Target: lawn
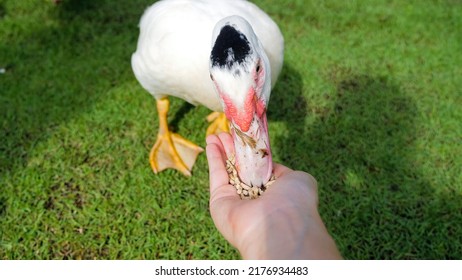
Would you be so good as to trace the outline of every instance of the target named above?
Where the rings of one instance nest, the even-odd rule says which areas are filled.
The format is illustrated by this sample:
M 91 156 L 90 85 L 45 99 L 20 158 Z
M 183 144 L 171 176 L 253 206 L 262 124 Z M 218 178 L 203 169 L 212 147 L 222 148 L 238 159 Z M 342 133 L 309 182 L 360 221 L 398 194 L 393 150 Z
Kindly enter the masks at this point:
M 190 179 L 171 169 L 155 176 L 148 165 L 148 153 L 155 140 L 158 125 L 154 99 L 140 87 L 131 70 L 130 57 L 136 46 L 139 17 L 151 1 L 63 0 L 57 4 L 50 0 L 0 0 L 0 259 L 238 259 L 239 254 L 215 229 L 208 210 L 208 173 L 205 155 L 200 155 Z M 350 259 L 462 259 L 462 2 L 455 0 L 413 0 L 327 1 L 301 0 L 269 1 L 254 1 L 274 18 L 286 38 L 285 64 L 269 105 L 269 127 L 275 160 L 291 167 L 309 172 L 318 179 L 321 215 L 344 257 Z M 178 99 L 172 99 L 170 121 L 172 128 L 203 147 L 208 110 L 203 107 L 193 107 Z

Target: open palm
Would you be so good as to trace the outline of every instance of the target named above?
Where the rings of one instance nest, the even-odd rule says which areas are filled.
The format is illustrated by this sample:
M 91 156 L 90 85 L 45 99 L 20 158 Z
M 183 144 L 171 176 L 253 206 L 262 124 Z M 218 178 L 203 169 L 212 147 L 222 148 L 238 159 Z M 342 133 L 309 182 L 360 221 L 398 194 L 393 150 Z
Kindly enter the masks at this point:
M 308 173 L 296 171 L 279 164 L 274 164 L 274 173 L 277 179 L 260 198 L 253 200 L 241 200 L 233 186 L 229 184 L 228 174 L 225 167 L 226 158 L 235 152 L 231 136 L 225 132 L 218 135 L 212 135 L 207 138 L 207 158 L 209 163 L 210 181 L 210 209 L 212 217 L 217 228 L 230 243 L 238 249 L 244 258 L 281 258 L 285 259 L 302 258 L 339 258 L 340 256 L 319 215 L 317 208 L 318 204 L 317 185 L 316 180 Z

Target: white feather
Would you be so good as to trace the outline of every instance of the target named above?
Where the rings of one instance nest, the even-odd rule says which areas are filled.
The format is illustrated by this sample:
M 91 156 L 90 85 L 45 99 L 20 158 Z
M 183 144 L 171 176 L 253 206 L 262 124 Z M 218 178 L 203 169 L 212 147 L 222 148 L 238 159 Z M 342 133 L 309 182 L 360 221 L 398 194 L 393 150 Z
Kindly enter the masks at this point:
M 247 1 L 241 0 L 163 0 L 149 7 L 145 12 L 140 22 L 140 34 L 136 51 L 132 56 L 132 67 L 136 77 L 143 87 L 157 99 L 168 95 L 181 98 L 194 105 L 201 104 L 215 111 L 223 111 L 209 75 L 209 61 L 211 49 L 213 30 L 217 22 L 226 17 L 234 15 L 239 15 L 248 21 L 258 37 L 268 57 L 271 68 L 271 80 L 273 86 L 281 70 L 283 62 L 283 37 L 279 29 L 272 19 L 255 5 Z

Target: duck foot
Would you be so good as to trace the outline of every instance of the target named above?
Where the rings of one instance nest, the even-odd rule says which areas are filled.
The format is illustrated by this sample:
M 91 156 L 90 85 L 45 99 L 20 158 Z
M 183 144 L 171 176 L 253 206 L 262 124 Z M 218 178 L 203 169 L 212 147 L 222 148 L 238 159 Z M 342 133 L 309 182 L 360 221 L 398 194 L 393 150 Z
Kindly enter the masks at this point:
M 221 132 L 228 132 L 230 131 L 229 122 L 224 113 L 220 112 L 214 112 L 210 114 L 206 118 L 209 123 L 211 123 L 207 129 L 206 134 L 207 135 L 218 134 Z
M 156 174 L 167 168 L 172 168 L 178 170 L 186 176 L 191 176 L 191 170 L 197 158 L 198 154 L 202 152 L 203 149 L 190 141 L 175 133 L 173 133 L 169 130 L 167 122 L 167 116 L 169 109 L 169 101 L 167 97 L 157 99 L 157 106 L 159 118 L 159 130 L 157 140 L 151 150 L 149 159 L 152 169 Z
M 178 134 L 169 131 L 159 136 L 150 153 L 150 163 L 153 170 L 156 174 L 167 168 L 172 168 L 178 170 L 186 176 L 191 176 L 191 170 L 198 156 L 203 150 L 202 148 L 184 138 Z

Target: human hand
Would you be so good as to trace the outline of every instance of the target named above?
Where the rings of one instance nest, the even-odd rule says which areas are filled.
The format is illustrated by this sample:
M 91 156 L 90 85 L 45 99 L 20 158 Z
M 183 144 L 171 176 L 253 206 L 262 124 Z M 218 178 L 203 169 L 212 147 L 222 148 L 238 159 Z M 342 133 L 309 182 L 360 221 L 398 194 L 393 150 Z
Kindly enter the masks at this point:
M 233 140 L 227 132 L 222 134 L 208 136 L 206 140 L 207 144 L 206 150 L 210 175 L 210 209 L 213 221 L 218 229 L 227 240 L 239 250 L 244 259 L 337 259 L 342 258 L 333 240 L 328 233 L 317 210 L 318 205 L 317 184 L 315 179 L 308 173 L 293 170 L 280 164 L 274 164 L 274 173 L 277 179 L 265 192 L 260 198 L 253 200 L 241 200 L 237 194 L 235 188 L 229 184 L 229 178 L 225 166 L 226 159 L 234 152 Z

